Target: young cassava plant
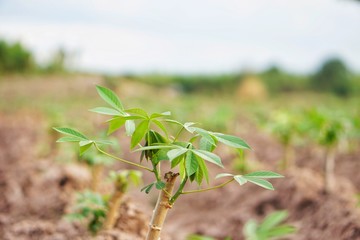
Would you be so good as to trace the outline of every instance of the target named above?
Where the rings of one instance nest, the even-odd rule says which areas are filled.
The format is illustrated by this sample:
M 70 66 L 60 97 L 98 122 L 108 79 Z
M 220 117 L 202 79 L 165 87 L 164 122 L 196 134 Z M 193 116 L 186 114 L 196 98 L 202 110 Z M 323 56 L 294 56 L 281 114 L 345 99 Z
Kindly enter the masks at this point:
M 118 172 L 111 172 L 110 177 L 114 184 L 114 190 L 108 202 L 106 217 L 103 228 L 105 230 L 110 230 L 113 228 L 118 217 L 118 210 L 120 206 L 124 196 L 128 189 L 130 183 L 135 184 L 133 185 L 138 186 L 141 182 L 142 173 L 138 171 L 132 170 L 125 170 Z
M 285 211 L 276 211 L 267 216 L 263 221 L 259 223 L 254 220 L 250 220 L 246 222 L 243 228 L 243 232 L 246 240 L 267 240 L 276 239 L 287 236 L 295 232 L 296 232 L 296 227 L 286 224 L 282 224 L 286 219 L 288 215 L 288 212 L 284 210 Z M 215 238 L 199 235 L 191 235 L 187 237 L 187 240 L 215 240 Z M 231 240 L 232 238 L 226 236 L 225 240 Z
M 91 178 L 90 189 L 94 192 L 98 191 L 103 177 L 104 166 L 113 164 L 114 160 L 111 158 L 102 154 L 100 154 L 94 149 L 89 149 L 91 150 L 87 151 L 80 156 L 79 155 L 79 160 L 80 162 L 84 162 L 89 168 L 91 172 Z
M 294 153 L 294 140 L 298 131 L 299 124 L 298 119 L 296 114 L 284 111 L 278 111 L 273 113 L 270 117 L 269 121 L 267 122 L 266 127 L 278 140 L 282 145 L 284 150 L 283 154 L 283 158 L 279 164 L 280 169 L 284 170 L 288 168 L 293 166 L 295 154 Z
M 86 221 L 88 230 L 93 234 L 95 234 L 101 229 L 106 217 L 107 205 L 107 201 L 106 197 L 98 193 L 87 190 L 83 192 L 77 193 L 76 199 L 76 203 L 74 207 L 74 212 L 66 215 L 65 214 L 65 218 L 71 221 Z
M 287 236 L 295 232 L 296 228 L 290 225 L 286 224 L 281 224 L 288 216 L 288 211 L 275 211 L 266 217 L 262 222 L 258 223 L 254 220 L 250 220 L 245 223 L 243 230 L 246 240 L 269 240 Z
M 102 195 L 99 193 L 87 190 L 77 194 L 75 207 L 74 208 L 74 212 L 66 215 L 66 218 L 72 221 L 82 221 L 87 220 L 88 230 L 95 235 L 100 230 L 111 230 L 113 227 L 118 217 L 118 210 L 127 191 L 130 184 L 137 186 L 141 183 L 141 179 L 142 173 L 134 170 L 124 170 L 117 172 L 110 172 L 110 178 L 114 185 L 114 192 L 110 195 Z
M 307 116 L 309 127 L 312 131 L 309 131 L 310 137 L 315 140 L 318 145 L 321 146 L 325 153 L 324 164 L 323 163 L 324 173 L 324 191 L 329 192 L 333 187 L 335 179 L 334 173 L 335 167 L 335 161 L 336 153 L 338 145 L 342 138 L 346 138 L 346 133 L 343 119 L 340 117 L 336 117 L 332 115 L 322 112 L 313 109 L 313 110 L 307 112 Z
M 102 145 L 110 143 L 105 140 L 94 140 L 77 131 L 70 128 L 54 128 L 59 132 L 67 135 L 58 141 L 63 142 L 77 142 L 82 153 L 93 147 L 103 154 L 130 165 L 152 173 L 155 180 L 141 189 L 147 193 L 154 189 L 160 190 L 156 205 L 149 226 L 146 240 L 158 240 L 168 211 L 172 208 L 179 196 L 207 191 L 219 188 L 236 181 L 241 185 L 250 182 L 270 190 L 274 189 L 272 185 L 266 178 L 277 178 L 284 177 L 276 173 L 264 171 L 241 175 L 222 174 L 218 177 L 229 177 L 227 181 L 221 184 L 206 188 L 202 188 L 203 181 L 209 183 L 208 163 L 224 168 L 220 157 L 213 152 L 220 143 L 236 149 L 250 149 L 247 143 L 239 137 L 202 129 L 192 122 L 182 123 L 170 118 L 170 112 L 148 114 L 145 110 L 138 108 L 126 109 L 116 94 L 109 89 L 97 85 L 98 94 L 109 106 L 90 109 L 94 112 L 110 116 L 108 134 L 112 133 L 124 126 L 126 134 L 130 137 L 130 148 L 136 152 L 141 152 L 140 163 L 121 158 L 104 151 Z M 199 187 L 194 190 L 185 190 L 186 186 L 190 185 L 195 182 Z M 162 164 L 167 161 L 170 164 Z

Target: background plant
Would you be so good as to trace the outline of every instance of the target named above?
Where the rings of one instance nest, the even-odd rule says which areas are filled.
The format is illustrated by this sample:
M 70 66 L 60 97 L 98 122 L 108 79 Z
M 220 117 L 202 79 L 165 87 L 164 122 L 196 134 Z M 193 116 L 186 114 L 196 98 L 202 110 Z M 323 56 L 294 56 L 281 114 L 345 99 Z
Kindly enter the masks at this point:
M 97 192 L 87 190 L 77 193 L 75 205 L 73 209 L 74 212 L 66 215 L 66 218 L 71 221 L 87 221 L 88 230 L 95 235 L 100 229 L 111 230 L 119 216 L 118 213 L 121 204 L 130 184 L 137 186 L 141 183 L 141 172 L 133 170 L 124 170 L 116 172 L 113 171 L 108 175 L 113 183 L 113 193 L 110 195 L 103 195 Z
M 246 240 L 266 240 L 275 239 L 286 236 L 295 232 L 296 228 L 290 225 L 281 223 L 288 217 L 288 211 L 276 211 L 267 216 L 262 222 L 258 223 L 254 220 L 250 220 L 245 223 L 243 230 Z
M 298 114 L 292 112 L 281 110 L 283 111 L 277 111 L 273 112 L 267 120 L 263 122 L 265 128 L 273 134 L 283 146 L 283 157 L 279 164 L 280 168 L 284 170 L 294 165 L 294 160 L 295 156 L 294 147 L 295 138 L 298 136 L 301 131 L 300 119 Z
M 79 157 L 79 161 L 86 164 L 89 168 L 91 172 L 91 180 L 90 189 L 93 191 L 98 191 L 101 184 L 104 170 L 104 167 L 112 165 L 114 163 L 114 159 L 107 156 L 103 154 L 101 154 L 95 149 L 90 149 L 80 154 Z M 117 142 L 113 139 L 110 140 L 114 143 L 116 143 Z M 114 144 L 110 145 L 114 147 Z M 107 150 L 110 150 L 109 146 Z
M 308 126 L 310 131 L 308 131 L 309 137 L 315 141 L 323 150 L 325 155 L 323 164 L 324 172 L 324 189 L 326 193 L 331 190 L 333 186 L 335 179 L 334 173 L 335 169 L 335 159 L 339 144 L 343 138 L 347 138 L 347 132 L 346 122 L 340 115 L 334 116 L 326 113 L 326 112 L 315 109 L 307 111 L 306 119 L 308 120 Z
M 74 212 L 66 215 L 65 217 L 71 221 L 86 221 L 88 230 L 93 234 L 96 234 L 101 228 L 106 217 L 107 205 L 107 198 L 99 193 L 94 192 L 87 190 L 83 192 L 77 193 L 76 199 L 76 203 L 73 209 Z
M 281 223 L 284 222 L 288 216 L 288 212 L 285 210 L 283 211 L 277 211 L 270 214 L 261 222 L 259 223 L 254 220 L 250 220 L 246 222 L 243 228 L 243 233 L 246 240 L 267 240 L 276 239 L 287 236 L 291 234 L 296 232 L 296 228 L 291 225 Z M 186 240 L 215 240 L 215 238 L 199 235 L 194 234 L 188 236 Z M 231 240 L 232 238 L 226 236 L 225 240 Z
M 103 228 L 105 230 L 110 230 L 113 228 L 118 217 L 118 211 L 121 204 L 130 184 L 138 186 L 141 182 L 142 173 L 138 171 L 132 170 L 124 170 L 117 172 L 110 172 L 110 177 L 114 184 L 114 190 L 108 202 L 107 207 L 106 217 Z

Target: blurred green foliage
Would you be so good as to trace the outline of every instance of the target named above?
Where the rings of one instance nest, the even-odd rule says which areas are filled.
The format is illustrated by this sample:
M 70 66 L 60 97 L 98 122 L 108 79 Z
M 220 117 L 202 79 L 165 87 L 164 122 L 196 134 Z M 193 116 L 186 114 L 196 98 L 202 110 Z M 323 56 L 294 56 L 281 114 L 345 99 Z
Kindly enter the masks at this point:
M 76 202 L 72 213 L 65 215 L 65 218 L 70 221 L 86 221 L 87 223 L 88 229 L 91 233 L 96 234 L 101 228 L 105 219 L 106 215 L 108 200 L 108 196 L 104 196 L 98 193 L 93 192 L 88 190 L 77 193 Z
M 34 54 L 25 46 L 19 42 L 11 43 L 7 41 L 0 39 L 0 73 L 6 74 L 23 73 L 61 73 L 66 71 L 65 64 L 68 57 L 65 50 L 61 48 L 55 52 L 48 62 L 42 65 L 36 62 Z
M 310 74 L 300 74 L 290 73 L 282 69 L 278 66 L 273 66 L 261 72 L 255 72 L 251 74 L 259 78 L 264 84 L 269 92 L 273 95 L 281 93 L 285 93 L 305 91 L 319 91 L 323 92 L 334 93 L 339 96 L 347 96 L 350 94 L 360 93 L 360 76 L 351 73 L 345 63 L 341 59 L 331 58 L 325 61 L 317 72 Z M 171 86 L 184 93 L 228 93 L 234 93 L 241 82 L 247 77 L 247 72 L 234 72 L 234 73 L 215 75 L 177 75 L 149 74 L 142 75 L 128 74 L 125 77 L 129 79 L 157 86 Z
M 333 92 L 341 96 L 345 96 L 350 94 L 351 88 L 351 75 L 345 63 L 341 59 L 335 58 L 331 58 L 324 62 L 321 67 L 312 79 L 312 85 L 315 90 L 322 91 L 328 91 Z
M 305 111 L 304 119 L 306 122 L 308 131 L 306 131 L 310 138 L 317 143 L 322 146 L 329 147 L 333 147 L 337 145 L 341 139 L 346 139 L 349 137 L 349 133 L 353 130 L 355 126 L 353 126 L 351 121 L 352 117 L 344 115 L 339 113 L 329 112 L 325 110 L 321 109 L 312 109 Z
M 270 93 L 274 94 L 282 92 L 286 92 L 301 91 L 308 89 L 309 82 L 309 78 L 306 76 L 297 75 L 288 73 L 281 69 L 277 66 L 272 66 L 266 70 L 259 74 L 259 75 L 264 82 L 268 89 Z
M 34 59 L 33 54 L 20 43 L 19 42 L 13 43 L 8 43 L 4 40 L 0 40 L 0 73 L 23 73 L 33 71 L 36 65 Z
M 281 223 L 287 219 L 288 213 L 287 211 L 276 211 L 267 216 L 263 221 L 259 223 L 254 220 L 250 220 L 245 223 L 243 230 L 246 240 L 266 240 L 275 239 L 286 236 L 295 232 L 296 232 L 296 228 L 290 225 Z
M 207 91 L 218 92 L 233 91 L 241 79 L 241 75 L 239 74 L 208 75 L 169 75 L 153 74 L 148 75 L 141 75 L 143 76 L 135 75 L 130 75 L 131 79 L 151 84 L 158 86 L 162 86 L 171 85 L 175 88 L 182 92 L 187 93 L 202 92 Z
M 276 211 L 272 213 L 265 217 L 265 219 L 261 222 L 257 222 L 254 220 L 250 220 L 246 222 L 243 228 L 243 232 L 246 240 L 265 240 L 278 239 L 289 235 L 296 232 L 296 227 L 286 224 L 282 224 L 288 216 L 288 212 L 285 210 L 281 211 Z M 215 238 L 207 236 L 192 234 L 187 237 L 186 240 L 215 240 Z M 227 237 L 223 240 L 230 240 L 233 238 Z

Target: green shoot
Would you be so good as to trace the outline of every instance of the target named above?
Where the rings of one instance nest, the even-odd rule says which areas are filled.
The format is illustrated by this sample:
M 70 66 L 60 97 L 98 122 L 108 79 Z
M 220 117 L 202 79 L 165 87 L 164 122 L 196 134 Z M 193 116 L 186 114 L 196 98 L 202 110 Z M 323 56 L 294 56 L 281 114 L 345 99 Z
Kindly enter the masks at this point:
M 106 198 L 98 193 L 93 192 L 89 191 L 83 191 L 85 192 L 77 193 L 76 204 L 74 208 L 74 213 L 68 214 L 64 217 L 70 221 L 86 221 L 87 223 L 88 229 L 91 233 L 96 234 L 101 228 L 106 216 L 107 202 Z

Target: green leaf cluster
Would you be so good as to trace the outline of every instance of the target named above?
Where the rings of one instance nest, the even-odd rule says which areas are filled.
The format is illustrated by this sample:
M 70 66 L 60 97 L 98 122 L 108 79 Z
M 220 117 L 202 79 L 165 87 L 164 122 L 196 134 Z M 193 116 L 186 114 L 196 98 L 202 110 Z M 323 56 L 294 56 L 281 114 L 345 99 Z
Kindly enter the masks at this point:
M 311 109 L 304 112 L 306 121 L 309 130 L 307 135 L 321 146 L 332 147 L 336 146 L 341 139 L 345 139 L 351 131 L 351 123 L 347 120 L 348 118 L 337 114 L 331 113 L 331 114 L 323 110 L 317 109 Z
M 87 137 L 83 134 L 73 129 L 65 127 L 54 127 L 53 129 L 58 132 L 63 134 L 67 136 L 61 138 L 56 141 L 60 143 L 63 142 L 77 142 L 79 145 L 79 152 L 80 156 L 84 154 L 87 151 L 95 144 L 102 145 L 106 145 L 113 144 L 113 142 L 112 141 L 104 140 L 92 140 Z
M 132 184 L 135 186 L 139 186 L 142 182 L 142 172 L 134 170 L 121 170 L 123 171 L 114 172 L 116 171 L 111 171 L 109 174 L 110 179 L 114 182 L 116 188 L 120 191 L 124 193 L 126 192 L 129 185 Z
M 286 236 L 295 232 L 296 232 L 296 228 L 290 225 L 284 224 L 280 224 L 287 218 L 288 214 L 287 211 L 276 211 L 269 215 L 260 223 L 258 223 L 254 220 L 249 220 L 244 226 L 243 230 L 246 240 L 268 240 Z
M 303 126 L 302 117 L 300 113 L 282 110 L 278 110 L 271 113 L 266 121 L 263 123 L 266 129 L 280 141 L 284 145 L 289 145 L 293 144 L 295 138 L 299 136 L 303 131 Z
M 168 161 L 172 169 L 177 168 L 181 178 L 181 183 L 179 188 L 171 199 L 171 202 L 175 201 L 178 196 L 182 191 L 187 181 L 196 182 L 199 186 L 205 181 L 209 184 L 209 176 L 207 163 L 214 164 L 222 168 L 224 167 L 220 157 L 214 151 L 219 144 L 223 144 L 229 147 L 239 150 L 250 149 L 250 146 L 242 139 L 236 136 L 215 132 L 209 131 L 199 127 L 198 124 L 191 122 L 182 123 L 171 118 L 171 112 L 153 113 L 149 114 L 145 110 L 138 108 L 126 109 L 116 94 L 111 90 L 105 87 L 97 86 L 96 88 L 99 95 L 108 105 L 104 107 L 99 107 L 89 110 L 112 117 L 106 122 L 109 124 L 108 135 L 124 127 L 126 133 L 130 138 L 130 148 L 141 153 L 140 164 L 130 162 L 119 158 L 114 157 L 119 160 L 142 168 L 153 172 L 155 176 L 155 181 L 144 187 L 142 191 L 149 193 L 154 186 L 157 189 L 163 189 L 165 185 L 161 178 L 161 162 Z M 106 155 L 111 156 L 98 148 L 98 145 L 109 143 L 105 141 L 92 140 L 81 133 L 69 128 L 55 128 L 56 131 L 68 135 L 58 140 L 61 142 L 78 142 L 80 147 L 80 154 L 82 154 L 94 145 L 101 152 Z M 233 176 L 236 181 L 244 183 L 248 181 L 268 189 L 273 189 L 272 185 L 261 177 L 248 175 L 241 176 Z M 151 168 L 144 167 L 141 163 L 144 159 L 151 164 Z
M 74 212 L 69 214 L 65 215 L 65 218 L 70 221 L 86 221 L 88 226 L 88 230 L 94 234 L 95 234 L 100 230 L 102 226 L 106 216 L 107 206 L 107 199 L 103 196 L 98 193 L 93 192 L 86 190 L 86 191 L 78 193 L 76 199 L 76 204 L 74 208 Z

